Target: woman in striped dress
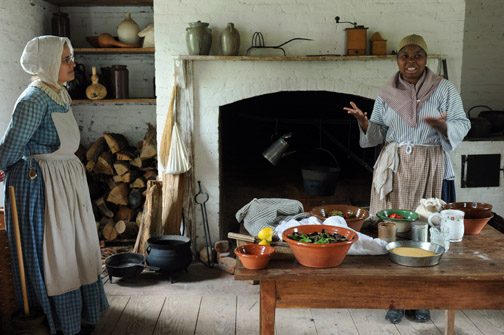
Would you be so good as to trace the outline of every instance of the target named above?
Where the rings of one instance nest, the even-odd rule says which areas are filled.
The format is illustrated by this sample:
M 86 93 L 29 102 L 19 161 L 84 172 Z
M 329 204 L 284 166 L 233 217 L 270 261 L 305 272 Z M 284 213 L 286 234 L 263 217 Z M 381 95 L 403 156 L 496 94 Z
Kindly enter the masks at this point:
M 84 168 L 75 154 L 80 140 L 79 130 L 70 106 L 71 100 L 63 84 L 74 79 L 74 61 L 70 39 L 53 36 L 41 36 L 28 41 L 20 60 L 23 69 L 36 78 L 25 90 L 17 100 L 8 129 L 0 142 L 0 170 L 4 170 L 6 186 L 11 186 L 15 188 L 21 234 L 29 302 L 31 306 L 40 308 L 46 317 L 50 333 L 76 334 L 82 331 L 81 324 L 96 324 L 100 315 L 108 306 L 100 276 L 101 268 L 99 243 Z M 11 200 L 6 193 L 5 207 L 9 244 L 13 259 L 12 264 L 17 264 L 10 206 Z M 13 273 L 18 299 L 22 307 L 18 269 L 14 266 Z
M 450 202 L 455 201 L 454 186 L 454 171 L 448 153 L 457 147 L 470 129 L 470 123 L 465 114 L 460 95 L 452 83 L 434 74 L 427 66 L 427 46 L 425 41 L 420 35 L 410 35 L 400 40 L 397 57 L 398 71 L 381 91 L 377 98 L 370 118 L 351 101 L 351 107 L 343 108 L 357 119 L 360 130 L 360 144 L 363 148 L 384 144 L 380 154 L 374 166 L 373 181 L 371 192 L 370 214 L 374 214 L 382 209 L 395 208 L 414 210 L 419 204 L 420 199 L 435 197 Z M 416 313 L 417 321 L 425 321 L 430 317 L 425 310 L 424 313 Z M 387 315 L 391 322 L 398 323 L 403 315 L 399 313 L 397 317 Z

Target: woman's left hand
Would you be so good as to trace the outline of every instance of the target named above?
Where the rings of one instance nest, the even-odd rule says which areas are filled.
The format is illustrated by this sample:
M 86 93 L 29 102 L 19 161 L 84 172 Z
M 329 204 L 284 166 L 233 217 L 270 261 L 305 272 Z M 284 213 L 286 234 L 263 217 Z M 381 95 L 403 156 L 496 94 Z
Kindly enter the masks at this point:
M 440 117 L 425 117 L 424 120 L 426 123 L 436 130 L 440 132 L 443 136 L 447 137 L 447 126 L 446 121 L 447 113 L 445 112 L 446 113 L 442 113 Z
M 5 179 L 5 172 L 2 170 L 0 170 L 0 182 L 3 182 Z

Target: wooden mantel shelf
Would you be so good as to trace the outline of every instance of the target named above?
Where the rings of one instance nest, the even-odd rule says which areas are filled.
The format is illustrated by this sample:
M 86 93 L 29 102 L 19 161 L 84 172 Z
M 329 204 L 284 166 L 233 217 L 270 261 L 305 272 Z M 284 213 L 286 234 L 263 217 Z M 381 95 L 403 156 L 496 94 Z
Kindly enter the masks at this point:
M 46 0 L 46 1 L 55 5 L 64 7 L 65 6 L 72 6 L 70 7 L 79 6 L 153 6 L 153 0 Z
M 74 53 L 85 54 L 153 54 L 155 50 L 152 46 L 152 48 L 74 48 Z
M 358 56 L 348 56 L 326 55 L 300 56 L 218 56 L 210 56 L 188 55 L 180 55 L 175 57 L 175 59 L 193 61 L 362 61 L 395 59 L 397 55 L 372 56 L 374 55 Z M 443 58 L 439 55 L 429 55 L 429 58 Z
M 76 99 L 72 100 L 72 106 L 79 105 L 125 105 L 130 104 L 141 105 L 139 104 L 148 105 L 156 105 L 156 98 L 131 98 L 129 99 L 108 99 L 96 100 L 80 99 Z

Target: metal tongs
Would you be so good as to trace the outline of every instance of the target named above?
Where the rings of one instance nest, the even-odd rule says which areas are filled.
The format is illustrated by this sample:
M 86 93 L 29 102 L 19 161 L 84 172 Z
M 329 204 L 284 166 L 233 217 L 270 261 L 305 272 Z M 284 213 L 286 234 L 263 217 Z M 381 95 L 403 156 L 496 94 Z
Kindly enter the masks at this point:
M 213 250 L 208 221 L 206 206 L 206 202 L 210 199 L 208 193 L 202 191 L 201 182 L 202 181 L 198 181 L 198 192 L 195 194 L 194 199 L 195 202 L 200 205 L 201 210 L 202 214 L 203 224 L 205 239 L 206 249 L 208 262 L 205 264 L 212 269 L 214 265 L 213 258 Z

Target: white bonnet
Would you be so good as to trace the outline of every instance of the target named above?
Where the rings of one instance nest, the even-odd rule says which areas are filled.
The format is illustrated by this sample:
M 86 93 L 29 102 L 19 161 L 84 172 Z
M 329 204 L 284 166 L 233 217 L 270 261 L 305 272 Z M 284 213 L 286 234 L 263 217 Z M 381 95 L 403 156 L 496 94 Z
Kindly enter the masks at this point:
M 61 64 L 61 56 L 63 52 L 63 48 L 66 43 L 70 50 L 71 54 L 73 54 L 73 48 L 69 39 L 65 37 L 62 37 L 46 35 L 46 36 L 35 37 L 27 43 L 23 51 L 20 61 L 23 70 L 29 74 L 37 76 L 43 81 L 52 85 L 59 86 L 58 81 L 59 71 Z

